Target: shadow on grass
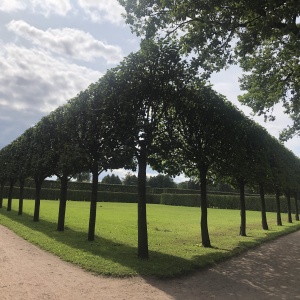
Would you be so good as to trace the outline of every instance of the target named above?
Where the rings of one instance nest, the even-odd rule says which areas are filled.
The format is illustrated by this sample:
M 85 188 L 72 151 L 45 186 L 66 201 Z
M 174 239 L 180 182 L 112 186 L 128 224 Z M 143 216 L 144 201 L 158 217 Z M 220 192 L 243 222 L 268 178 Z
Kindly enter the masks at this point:
M 137 258 L 137 248 L 111 239 L 104 238 L 99 235 L 95 235 L 95 241 L 91 242 L 87 241 L 87 230 L 84 232 L 66 227 L 65 232 L 60 232 L 56 231 L 57 223 L 48 221 L 42 219 L 38 222 L 33 222 L 31 215 L 23 213 L 22 216 L 17 215 L 15 211 L 8 212 L 1 209 L 1 213 L 13 221 L 25 226 L 31 230 L 40 232 L 51 239 L 46 242 L 42 242 L 38 240 L 33 242 L 42 248 L 50 251 L 59 256 L 63 259 L 77 264 L 85 269 L 102 275 L 125 276 L 129 274 L 133 275 L 138 274 L 142 276 L 154 276 L 162 278 L 170 278 L 188 274 L 192 272 L 225 260 L 233 256 L 243 252 L 247 249 L 252 248 L 256 246 L 264 241 L 272 239 L 279 234 L 270 230 L 267 238 L 258 238 L 254 241 L 240 241 L 236 248 L 231 251 L 218 248 L 211 248 L 208 253 L 194 256 L 191 260 L 157 251 L 149 251 L 149 260 L 142 260 Z M 62 246 L 53 247 L 50 240 L 56 240 L 59 244 L 66 245 L 72 252 L 74 257 L 71 257 L 67 250 L 61 251 Z M 117 264 L 124 267 L 119 270 Z M 281 235 L 287 234 L 284 231 Z
M 33 243 L 59 256 L 63 259 L 77 264 L 85 269 L 102 275 L 125 276 L 128 274 L 146 276 L 153 276 L 161 278 L 170 278 L 187 274 L 194 270 L 213 262 L 221 252 L 217 249 L 212 249 L 209 254 L 204 254 L 193 260 L 188 260 L 177 256 L 149 250 L 149 260 L 142 260 L 137 257 L 137 248 L 111 239 L 104 238 L 99 235 L 95 235 L 95 241 L 91 242 L 87 240 L 87 232 L 78 231 L 67 227 L 64 232 L 60 232 L 56 231 L 57 223 L 48 221 L 42 219 L 38 222 L 33 222 L 31 215 L 25 213 L 21 216 L 17 215 L 15 211 L 9 212 L 5 211 L 0 212 L 14 222 L 16 222 L 32 230 L 30 234 L 34 231 L 40 232 L 51 239 L 45 242 L 36 239 Z M 61 251 L 61 247 L 57 246 L 55 250 L 50 240 L 54 240 L 60 244 L 64 244 L 74 250 L 79 259 L 73 259 L 68 253 L 66 254 Z M 117 266 L 113 266 L 113 262 L 127 268 L 127 270 L 113 271 L 109 268 L 118 268 Z M 97 257 L 105 258 L 106 262 L 98 260 Z M 19 234 L 15 228 L 10 228 Z M 101 269 L 102 263 L 104 267 Z

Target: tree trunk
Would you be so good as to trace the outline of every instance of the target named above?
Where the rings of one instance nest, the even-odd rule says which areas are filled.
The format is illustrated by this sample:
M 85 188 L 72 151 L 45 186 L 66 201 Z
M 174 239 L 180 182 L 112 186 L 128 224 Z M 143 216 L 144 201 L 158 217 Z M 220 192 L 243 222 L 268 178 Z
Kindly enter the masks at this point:
M 298 221 L 299 221 L 299 216 L 298 201 L 298 194 L 296 191 L 294 196 L 295 204 L 295 220 Z
M 43 181 L 43 179 L 37 179 L 36 177 L 35 182 L 36 192 L 35 199 L 34 216 L 33 220 L 34 222 L 38 222 L 39 220 L 40 207 L 41 189 Z
M 91 193 L 90 210 L 89 226 L 88 235 L 88 241 L 94 241 L 95 237 L 96 214 L 97 210 L 97 203 L 98 183 L 98 165 L 96 164 L 94 164 L 92 170 L 92 189 Z
M 67 176 L 63 174 L 64 175 L 60 178 L 61 184 L 60 190 L 59 209 L 58 218 L 57 231 L 64 231 L 66 206 L 67 198 L 68 176 L 67 178 Z
M 15 180 L 11 179 L 10 182 L 10 184 L 8 196 L 7 211 L 11 211 L 12 203 L 13 190 L 14 188 Z
M 241 218 L 240 231 L 240 236 L 246 236 L 246 213 L 245 196 L 245 181 L 246 180 L 243 179 L 239 180 L 240 200 L 240 214 Z
M 267 222 L 266 211 L 265 201 L 264 192 L 264 188 L 263 184 L 259 184 L 260 197 L 261 201 L 261 210 L 262 222 L 262 226 L 263 230 L 268 230 L 268 226 Z
M 287 203 L 288 217 L 288 223 L 292 223 L 292 217 L 291 206 L 290 195 L 290 191 L 287 191 L 286 196 Z
M 22 215 L 23 211 L 23 206 L 24 190 L 25 181 L 24 179 L 20 179 L 20 185 L 19 192 L 20 190 L 19 198 L 19 202 L 18 215 Z
M 4 190 L 4 184 L 6 183 L 2 182 L 1 181 L 0 194 L 0 208 L 4 207 L 3 206 L 3 202 Z
M 278 226 L 282 226 L 281 212 L 280 197 L 280 193 L 279 189 L 276 189 L 276 199 L 277 215 L 277 224 Z
M 145 144 L 141 144 L 140 154 L 138 158 L 138 257 L 142 259 L 148 259 L 149 256 L 148 251 L 148 240 L 147 225 L 146 202 L 146 176 L 147 156 L 147 152 Z
M 200 173 L 200 182 L 201 202 L 201 231 L 202 243 L 203 247 L 211 247 L 210 239 L 208 229 L 208 221 L 207 223 L 208 215 L 207 210 L 208 206 L 207 199 L 207 190 L 206 192 L 207 186 L 207 174 L 208 168 L 205 164 L 201 165 L 199 169 Z

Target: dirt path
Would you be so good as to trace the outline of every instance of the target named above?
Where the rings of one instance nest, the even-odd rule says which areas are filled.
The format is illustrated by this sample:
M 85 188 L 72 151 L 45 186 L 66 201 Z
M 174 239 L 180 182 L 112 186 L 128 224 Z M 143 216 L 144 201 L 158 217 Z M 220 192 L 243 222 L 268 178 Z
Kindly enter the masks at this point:
M 238 257 L 211 268 L 180 279 L 162 281 L 151 278 L 143 278 L 139 277 L 126 279 L 117 279 L 105 278 L 88 273 L 77 267 L 62 261 L 58 258 L 30 244 L 6 228 L 0 225 L 0 300 L 39 300 L 43 299 L 76 300 L 101 299 L 105 300 L 114 299 L 153 299 L 157 300 L 164 299 L 176 299 L 180 300 L 201 299 L 300 299 L 300 231 L 278 239 L 276 241 L 265 244 Z

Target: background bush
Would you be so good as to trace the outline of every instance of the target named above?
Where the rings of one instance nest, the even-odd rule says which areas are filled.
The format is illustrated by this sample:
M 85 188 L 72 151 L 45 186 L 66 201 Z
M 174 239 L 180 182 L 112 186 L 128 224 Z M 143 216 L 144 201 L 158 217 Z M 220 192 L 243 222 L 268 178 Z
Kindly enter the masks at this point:
M 182 206 L 200 207 L 200 190 L 193 190 L 166 188 L 153 188 L 147 187 L 147 203 Z M 138 198 L 137 187 L 133 186 L 106 184 L 99 184 L 98 199 L 99 202 L 112 202 L 137 203 Z M 208 207 L 212 208 L 229 209 L 240 209 L 239 195 L 235 193 L 228 193 L 224 192 L 220 193 L 214 191 L 208 193 Z M 68 189 L 67 199 L 75 201 L 90 201 L 91 191 L 91 183 L 69 182 Z M 42 188 L 41 195 L 41 199 L 50 200 L 58 200 L 60 192 L 60 181 L 45 181 Z M 246 194 L 246 210 L 261 211 L 260 197 L 258 195 Z M 24 199 L 35 199 L 35 193 L 34 182 L 28 180 L 24 192 Z M 275 196 L 268 195 L 265 197 L 266 205 L 266 210 L 272 212 L 276 212 L 276 205 Z M 281 195 L 281 212 L 287 212 L 287 202 L 285 197 Z M 13 192 L 13 199 L 19 199 L 19 189 L 17 184 Z M 7 198 L 9 187 L 6 186 L 4 190 L 4 198 Z M 293 197 L 291 200 L 292 211 L 295 211 L 295 203 Z

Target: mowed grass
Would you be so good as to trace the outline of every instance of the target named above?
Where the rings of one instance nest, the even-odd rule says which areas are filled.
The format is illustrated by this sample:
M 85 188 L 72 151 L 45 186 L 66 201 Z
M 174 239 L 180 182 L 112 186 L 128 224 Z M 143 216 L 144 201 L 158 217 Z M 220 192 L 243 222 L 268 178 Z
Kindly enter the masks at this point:
M 40 222 L 33 222 L 34 200 L 24 200 L 24 213 L 21 217 L 17 215 L 18 200 L 13 200 L 12 211 L 6 212 L 6 200 L 4 200 L 3 207 L 0 211 L 0 224 L 9 228 L 27 240 L 52 253 L 89 271 L 108 276 L 121 277 L 119 276 L 151 275 L 159 277 L 172 277 L 182 275 L 223 260 L 258 244 L 284 234 L 300 229 L 300 223 L 295 221 L 291 224 L 287 224 L 287 214 L 282 214 L 284 225 L 280 227 L 276 226 L 276 213 L 267 213 L 269 231 L 262 231 L 261 226 L 261 217 L 260 212 L 247 211 L 247 237 L 239 237 L 239 210 L 209 209 L 209 228 L 211 241 L 213 248 L 205 248 L 201 246 L 200 227 L 200 208 L 168 206 L 148 204 L 147 209 L 148 235 L 149 245 L 149 260 L 142 260 L 137 258 L 137 205 L 121 203 L 98 203 L 95 241 L 91 242 L 87 241 L 87 234 L 89 214 L 89 202 L 67 202 L 66 223 L 66 228 L 64 232 L 58 232 L 56 229 L 59 201 L 41 201 L 40 216 Z

